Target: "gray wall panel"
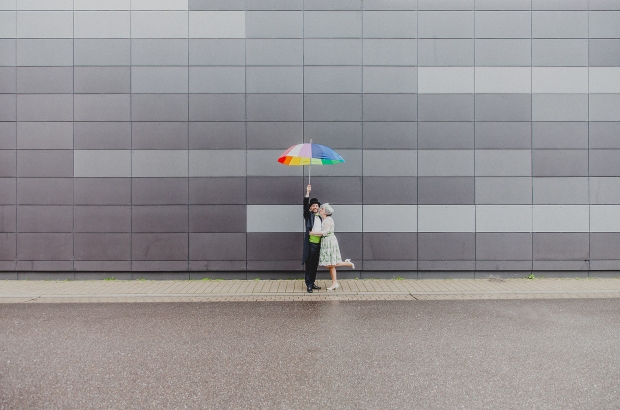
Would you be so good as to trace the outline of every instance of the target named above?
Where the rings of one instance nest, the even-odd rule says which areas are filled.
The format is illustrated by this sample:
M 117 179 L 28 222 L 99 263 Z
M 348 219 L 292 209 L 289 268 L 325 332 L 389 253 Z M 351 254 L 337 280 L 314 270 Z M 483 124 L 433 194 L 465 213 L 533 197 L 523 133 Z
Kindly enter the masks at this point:
M 19 233 L 17 236 L 17 259 L 23 261 L 71 261 L 73 257 L 73 235 L 70 233 Z
M 475 260 L 475 234 L 471 233 L 418 233 L 418 260 L 431 261 L 456 261 Z
M 245 261 L 246 257 L 246 233 L 191 233 L 189 237 L 189 254 L 190 260 L 214 261 L 218 260 L 231 261 Z
M 523 11 L 481 11 L 476 13 L 475 18 L 475 32 L 476 38 L 530 38 L 531 32 L 531 17 L 529 12 Z
M 367 66 L 374 65 L 405 66 L 416 66 L 419 57 L 418 42 L 412 39 L 365 39 L 363 42 L 363 64 Z M 340 40 L 347 41 L 357 42 L 359 40 Z M 356 50 L 355 46 L 350 49 Z M 351 61 L 356 61 L 352 57 Z
M 72 66 L 74 63 L 74 40 L 70 39 L 17 39 L 17 66 Z
M 246 11 L 246 34 L 247 38 L 302 38 L 304 27 L 304 14 L 297 11 Z
M 22 223 L 20 225 L 17 215 L 17 210 L 15 205 L 0 205 L 0 233 L 12 233 L 17 232 L 18 226 L 23 227 L 25 231 L 46 232 L 52 231 L 53 233 L 55 227 L 59 227 L 59 231 L 71 231 L 71 229 L 67 230 L 66 225 L 62 223 L 61 218 L 57 218 L 55 222 L 49 221 L 44 221 L 45 225 L 40 228 L 42 230 L 37 230 L 36 223 L 31 223 L 23 218 L 21 219 Z M 61 212 L 51 212 L 47 215 L 55 216 Z M 29 212 L 29 215 L 33 215 L 34 212 Z M 45 219 L 41 215 L 40 220 Z M 48 209 L 52 207 L 44 207 Z
M 131 207 L 127 206 L 74 206 L 74 232 L 106 233 L 115 232 L 117 233 L 131 232 Z
M 474 39 L 419 39 L 417 43 L 418 45 L 418 66 L 474 66 Z
M 114 233 L 110 234 L 106 233 L 81 233 L 75 234 L 74 257 L 76 261 L 130 261 L 131 235 Z M 78 270 L 95 270 L 86 264 L 89 268 L 83 268 Z M 122 265 L 123 269 L 118 270 L 127 270 L 127 265 Z
M 156 261 L 182 261 L 187 260 L 189 247 L 187 234 L 179 233 L 138 233 L 132 235 L 131 240 L 132 260 L 137 261 L 149 260 Z
M 70 122 L 21 122 L 17 124 L 17 149 L 73 149 L 74 134 L 73 129 L 74 125 Z
M 475 125 L 475 145 L 477 149 L 528 149 L 532 147 L 532 123 L 526 122 L 477 122 Z
M 589 66 L 609 66 L 616 67 L 620 66 L 620 39 L 591 39 L 588 44 L 589 60 Z
M 303 25 L 304 37 L 309 38 L 357 38 L 361 37 L 362 31 L 362 13 L 358 11 L 335 11 L 331 12 L 319 11 L 306 11 L 304 15 Z
M 189 122 L 189 149 L 238 149 L 245 148 L 246 144 L 246 125 L 242 122 Z M 248 144 L 249 142 L 249 123 L 248 125 Z
M 73 180 L 70 178 L 17 178 L 17 203 L 25 205 L 71 205 L 73 201 Z
M 98 149 L 114 149 L 118 150 L 131 148 L 131 122 L 77 122 L 73 124 L 74 148 L 79 150 Z
M 532 180 L 528 177 L 478 177 L 475 182 L 476 186 L 476 204 L 532 204 Z
M 0 39 L 0 66 L 16 66 L 16 39 Z
M 417 95 L 413 94 L 367 94 L 363 96 L 363 117 L 364 121 L 417 121 L 418 103 Z
M 132 122 L 132 148 L 140 150 L 145 149 L 158 149 L 171 150 L 188 149 L 188 136 L 189 134 L 187 122 Z
M 187 39 L 133 39 L 131 42 L 131 64 L 141 66 L 155 65 L 168 66 L 180 66 L 188 64 L 189 43 Z
M 191 205 L 189 208 L 189 226 L 190 232 L 246 232 L 246 207 L 243 205 Z
M 75 205 L 129 205 L 131 202 L 131 182 L 129 178 L 74 178 L 74 191 L 69 195 L 74 198 Z
M 474 122 L 420 122 L 418 125 L 418 149 L 474 149 Z
M 246 204 L 246 177 L 224 177 L 222 178 L 189 178 L 189 198 L 190 204 Z
M 16 166 L 17 159 L 15 150 L 0 150 L 0 177 L 14 177 L 17 175 Z
M 417 204 L 417 190 L 418 179 L 414 177 L 363 177 L 363 204 L 374 204 L 378 205 L 385 204 Z
M 419 121 L 474 121 L 474 94 L 428 94 L 418 96 L 418 113 Z
M 588 176 L 588 150 L 532 150 L 532 170 L 533 176 Z
M 620 133 L 620 122 L 589 122 L 589 148 L 612 148 L 616 149 L 620 148 L 620 141 L 617 137 Z
M 364 127 L 361 122 L 332 122 L 326 121 L 324 122 L 305 122 L 303 137 L 300 134 L 299 139 L 321 141 L 325 145 L 337 150 L 342 149 L 357 149 L 362 147 L 362 130 Z M 297 134 L 291 134 L 290 143 L 298 141 L 296 138 Z
M 32 206 L 17 206 L 17 232 L 31 232 L 35 233 L 52 232 L 73 232 L 73 207 L 69 206 L 56 206 L 36 205 Z M 2 222 L 2 232 L 8 232 L 6 222 Z M 13 207 L 12 223 L 15 224 L 15 207 Z M 6 212 L 2 212 L 4 220 L 10 221 Z
M 363 34 L 364 38 L 413 38 L 417 37 L 417 24 L 416 13 L 412 11 L 368 11 L 363 14 Z
M 420 177 L 418 180 L 418 203 L 423 205 L 448 204 L 474 204 L 474 177 Z
M 16 178 L 0 178 L 0 204 L 16 204 Z
M 162 205 L 150 206 L 132 206 L 131 211 L 131 224 L 133 233 L 151 232 L 155 233 L 170 232 L 188 232 L 188 207 L 180 205 Z
M 69 42 L 69 50 L 74 52 L 69 54 L 69 60 L 67 64 L 56 64 L 59 65 L 71 65 L 71 59 L 76 66 L 129 66 L 131 62 L 130 57 L 131 44 L 129 39 L 74 39 L 72 48 Z M 64 43 L 62 47 L 67 47 Z M 40 64 L 31 64 L 34 65 L 42 65 Z
M 362 64 L 362 45 L 367 43 L 359 39 L 303 39 L 303 63 L 310 66 L 319 65 L 358 65 Z
M 475 66 L 530 66 L 532 63 L 532 39 L 475 39 Z
M 532 96 L 528 94 L 476 94 L 475 99 L 475 117 L 476 121 L 532 121 Z
M 19 94 L 17 97 L 17 121 L 72 121 L 74 115 L 73 96 L 70 94 Z
M 203 66 L 219 65 L 236 66 L 245 64 L 246 60 L 246 45 L 244 39 L 189 39 L 189 65 L 194 66 L 205 65 Z M 249 59 L 246 63 L 250 64 Z M 250 51 L 248 46 L 248 54 Z
M 418 14 L 418 38 L 474 38 L 474 12 L 449 11 L 443 12 L 429 11 L 420 11 Z
M 588 40 L 584 39 L 532 39 L 532 66 L 588 66 L 588 52 L 592 57 L 592 49 L 588 47 Z
M 572 148 L 587 149 L 589 144 L 588 127 L 588 122 L 532 122 L 532 148 Z
M 533 233 L 533 260 L 538 261 L 556 261 L 589 260 L 589 233 Z
M 0 93 L 16 93 L 16 67 L 0 67 Z
M 19 150 L 17 153 L 17 177 L 73 177 L 73 150 Z
M 302 65 L 304 62 L 304 53 L 308 53 L 309 42 L 298 39 L 248 39 L 245 43 L 245 63 L 249 66 L 266 66 L 283 65 L 287 66 L 296 65 Z M 226 48 L 222 54 L 229 55 L 232 53 Z M 244 57 L 242 54 L 240 64 L 244 64 Z M 243 44 L 243 40 L 233 40 L 239 41 Z M 348 51 L 348 46 L 343 48 Z M 306 64 L 311 63 L 306 60 Z M 190 62 L 192 61 L 190 55 Z
M 130 94 L 76 94 L 74 97 L 74 112 L 76 121 L 130 121 Z
M 414 233 L 363 233 L 363 252 L 365 260 L 395 260 L 399 261 L 410 260 L 417 260 L 417 238 L 418 234 Z
M 115 94 L 130 93 L 130 83 L 131 73 L 129 67 L 76 67 L 72 81 L 72 84 L 75 88 L 75 93 L 97 94 L 98 93 Z
M 300 204 L 300 198 L 303 190 L 301 177 L 249 177 L 247 185 L 247 204 L 260 204 L 268 205 L 276 203 L 279 204 Z
M 418 128 L 416 122 L 399 122 L 393 121 L 391 122 L 364 122 L 363 131 L 363 147 L 370 149 L 379 149 L 383 148 L 390 149 L 415 149 L 418 145 Z
M 133 94 L 131 98 L 131 116 L 133 121 L 188 121 L 188 100 L 187 95 L 179 94 Z
M 476 233 L 476 256 L 477 260 L 496 261 L 494 260 L 513 261 L 532 261 L 532 233 Z
M 361 121 L 362 117 L 362 94 L 305 94 L 303 103 L 304 119 L 307 121 Z
M 244 121 L 246 117 L 245 110 L 245 96 L 242 94 L 189 94 L 189 121 Z
M 247 121 L 298 121 L 303 119 L 303 94 L 254 94 L 247 96 Z
M 188 180 L 185 178 L 133 178 L 132 183 L 131 192 L 133 205 L 158 205 L 187 204 L 189 196 L 188 187 Z

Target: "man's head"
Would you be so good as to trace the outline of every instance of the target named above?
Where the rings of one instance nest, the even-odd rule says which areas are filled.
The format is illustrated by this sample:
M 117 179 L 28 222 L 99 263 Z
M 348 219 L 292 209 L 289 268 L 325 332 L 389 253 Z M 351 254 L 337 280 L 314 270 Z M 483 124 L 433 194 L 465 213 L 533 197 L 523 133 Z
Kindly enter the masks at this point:
M 319 209 L 320 205 L 320 203 L 317 198 L 311 198 L 309 202 L 309 210 L 313 213 L 317 213 Z

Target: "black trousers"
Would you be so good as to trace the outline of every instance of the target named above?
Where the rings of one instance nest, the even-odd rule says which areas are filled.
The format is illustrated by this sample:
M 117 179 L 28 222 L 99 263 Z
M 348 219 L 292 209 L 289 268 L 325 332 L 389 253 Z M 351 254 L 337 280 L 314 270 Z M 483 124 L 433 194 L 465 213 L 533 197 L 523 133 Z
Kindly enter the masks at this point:
M 305 262 L 305 282 L 306 286 L 314 284 L 316 279 L 316 274 L 318 266 L 320 251 L 320 243 L 314 243 L 310 242 L 309 245 L 309 249 L 308 256 Z

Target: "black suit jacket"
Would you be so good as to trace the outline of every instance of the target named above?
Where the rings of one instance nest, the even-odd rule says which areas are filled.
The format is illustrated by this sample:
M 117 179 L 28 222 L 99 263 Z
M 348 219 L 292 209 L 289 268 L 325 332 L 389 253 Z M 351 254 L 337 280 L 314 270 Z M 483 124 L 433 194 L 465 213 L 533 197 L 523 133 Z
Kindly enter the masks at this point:
M 302 263 L 303 265 L 308 257 L 309 249 L 309 232 L 312 230 L 314 222 L 314 215 L 309 209 L 309 198 L 304 196 L 303 205 L 303 213 L 305 230 L 304 239 L 303 251 L 302 258 Z

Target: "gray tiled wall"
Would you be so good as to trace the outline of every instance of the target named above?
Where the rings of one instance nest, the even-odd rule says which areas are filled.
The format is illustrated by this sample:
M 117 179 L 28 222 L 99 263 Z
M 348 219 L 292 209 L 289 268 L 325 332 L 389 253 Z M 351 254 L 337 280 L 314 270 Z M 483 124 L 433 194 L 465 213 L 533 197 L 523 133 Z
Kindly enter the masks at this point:
M 280 165 L 275 159 L 289 146 L 309 140 L 332 147 L 345 157 L 346 164 L 312 168 L 313 195 L 332 204 L 343 257 L 354 259 L 361 270 L 352 276 L 522 275 L 531 271 L 571 274 L 620 270 L 620 10 L 620 1 L 612 0 L 337 0 L 117 0 L 109 3 L 84 0 L 0 0 L 0 270 L 4 276 L 21 271 L 151 272 L 174 271 L 198 277 L 202 275 L 246 277 L 280 271 L 289 276 L 301 276 L 301 198 L 310 170 Z

